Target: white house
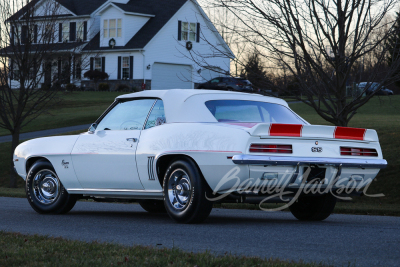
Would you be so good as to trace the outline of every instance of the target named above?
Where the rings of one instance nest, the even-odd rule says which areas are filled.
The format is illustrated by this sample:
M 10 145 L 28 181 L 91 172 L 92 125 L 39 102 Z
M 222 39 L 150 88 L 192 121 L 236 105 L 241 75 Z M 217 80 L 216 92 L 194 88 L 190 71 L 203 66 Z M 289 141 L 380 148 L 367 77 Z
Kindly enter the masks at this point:
M 60 47 L 51 52 L 56 56 L 49 63 L 39 66 L 46 70 L 42 83 L 46 83 L 55 75 L 60 76 L 63 68 L 70 68 L 72 75 L 68 79 L 64 79 L 62 83 L 72 83 L 84 86 L 90 86 L 90 81 L 83 78 L 83 73 L 90 69 L 104 71 L 109 75 L 109 83 L 113 85 L 121 83 L 127 83 L 133 86 L 149 89 L 195 88 L 195 84 L 224 74 L 229 74 L 230 60 L 234 56 L 230 49 L 219 34 L 202 9 L 195 0 L 107 0 L 33 0 L 28 4 L 37 5 L 37 13 L 45 12 L 39 8 L 46 2 L 55 1 L 60 4 L 59 14 L 60 20 L 56 22 L 54 43 L 58 43 Z M 16 33 L 20 40 L 25 40 L 29 30 L 35 27 L 28 27 L 24 30 L 22 25 L 22 29 L 12 29 L 11 42 L 15 42 Z M 57 51 L 63 52 L 72 51 L 69 57 L 57 55 Z M 23 16 L 23 8 L 11 18 L 18 19 Z M 202 58 L 202 64 L 192 58 L 201 55 L 207 55 Z M 29 34 L 35 37 L 32 42 L 36 42 L 40 33 Z M 226 56 L 209 56 L 218 53 Z

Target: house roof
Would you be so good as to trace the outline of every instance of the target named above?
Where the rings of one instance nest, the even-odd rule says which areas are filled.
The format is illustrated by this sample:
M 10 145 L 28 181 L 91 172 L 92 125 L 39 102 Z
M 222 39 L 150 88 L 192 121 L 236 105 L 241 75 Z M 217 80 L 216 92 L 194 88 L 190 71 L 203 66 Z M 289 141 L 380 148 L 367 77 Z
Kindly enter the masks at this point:
M 89 15 L 106 2 L 108 0 L 54 0 L 57 2 L 61 5 L 69 10 L 76 15 L 80 16 L 81 15 Z M 19 10 L 10 17 L 7 21 L 12 20 L 16 20 L 22 16 L 22 15 L 39 2 L 42 0 L 33 0 Z
M 165 2 L 164 0 L 131 0 L 126 4 L 113 3 L 118 7 L 127 12 L 141 13 L 154 15 L 133 37 L 124 47 L 114 47 L 114 49 L 143 49 L 148 43 L 188 0 L 177 0 Z M 97 34 L 83 50 L 91 51 L 96 50 L 113 50 L 112 48 L 106 47 L 100 47 L 100 34 Z
M 70 43 L 63 43 L 41 44 L 31 44 L 28 52 L 34 53 L 37 51 L 55 52 L 62 52 L 78 50 L 80 49 L 79 47 L 84 45 L 85 43 L 76 42 L 72 42 Z M 0 55 L 12 55 L 14 49 L 10 46 L 7 47 L 0 50 Z M 20 47 L 16 46 L 15 47 L 16 50 L 22 49 L 21 50 L 23 53 L 26 47 L 25 45 L 21 45 Z

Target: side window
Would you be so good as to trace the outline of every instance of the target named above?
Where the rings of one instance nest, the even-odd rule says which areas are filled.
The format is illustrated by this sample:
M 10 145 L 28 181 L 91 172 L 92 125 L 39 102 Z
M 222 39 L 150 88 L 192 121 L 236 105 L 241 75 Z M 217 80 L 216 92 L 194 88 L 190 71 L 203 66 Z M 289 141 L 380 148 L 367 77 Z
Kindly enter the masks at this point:
M 153 99 L 140 99 L 138 100 L 133 100 L 119 103 L 102 119 L 98 125 L 97 130 L 141 130 L 152 106 L 155 100 Z
M 225 83 L 230 83 L 231 81 L 231 79 L 227 78 L 222 79 L 222 82 Z
M 210 83 L 218 83 L 219 82 L 219 78 L 218 78 L 211 80 Z
M 166 123 L 163 101 L 161 100 L 157 100 L 157 102 L 154 106 L 148 119 L 146 124 L 145 129 L 146 129 L 161 125 L 165 123 Z

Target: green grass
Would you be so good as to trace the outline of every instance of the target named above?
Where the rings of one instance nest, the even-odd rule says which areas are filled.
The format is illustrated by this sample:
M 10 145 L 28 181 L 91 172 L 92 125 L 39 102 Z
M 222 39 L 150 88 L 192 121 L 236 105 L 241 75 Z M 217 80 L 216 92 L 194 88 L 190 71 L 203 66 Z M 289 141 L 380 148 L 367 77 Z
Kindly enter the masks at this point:
M 255 257 L 239 257 L 228 254 L 221 256 L 217 256 L 209 252 L 197 253 L 185 252 L 176 248 L 171 249 L 140 246 L 132 246 L 128 247 L 120 245 L 107 243 L 72 241 L 60 238 L 56 238 L 34 235 L 34 236 L 15 233 L 0 232 L 0 266 L 78 266 L 82 267 L 87 266 L 189 266 L 265 266 L 275 267 L 286 266 L 290 267 L 295 266 L 325 266 L 321 264 L 309 264 L 292 262 L 275 259 L 263 259 Z
M 64 93 L 60 96 L 63 100 L 61 104 L 45 113 L 40 116 L 35 120 L 22 129 L 21 133 L 35 131 L 51 129 L 93 123 L 106 109 L 114 100 L 118 96 L 124 93 L 110 92 L 71 92 L 69 93 Z M 0 128 L 0 136 L 9 135 L 9 131 Z

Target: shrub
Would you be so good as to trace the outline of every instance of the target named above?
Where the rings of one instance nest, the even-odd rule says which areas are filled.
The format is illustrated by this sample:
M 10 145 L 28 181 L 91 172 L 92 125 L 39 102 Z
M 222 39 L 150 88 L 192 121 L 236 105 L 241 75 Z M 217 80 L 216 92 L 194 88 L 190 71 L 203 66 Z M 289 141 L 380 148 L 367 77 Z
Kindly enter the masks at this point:
M 100 80 L 105 80 L 109 78 L 109 75 L 106 73 L 101 71 L 95 70 L 90 70 L 84 73 L 84 77 L 90 79 L 90 80 L 94 80 L 96 82 Z
M 129 89 L 130 89 L 128 85 L 124 84 L 120 84 L 116 86 L 116 91 L 120 92 L 124 91 L 123 92 L 129 91 Z
M 98 90 L 101 91 L 109 91 L 110 89 L 110 87 L 108 83 L 100 83 L 98 86 Z
M 65 88 L 67 92 L 68 91 L 75 91 L 77 88 L 77 86 L 71 83 L 70 83 L 68 84 L 67 84 Z

